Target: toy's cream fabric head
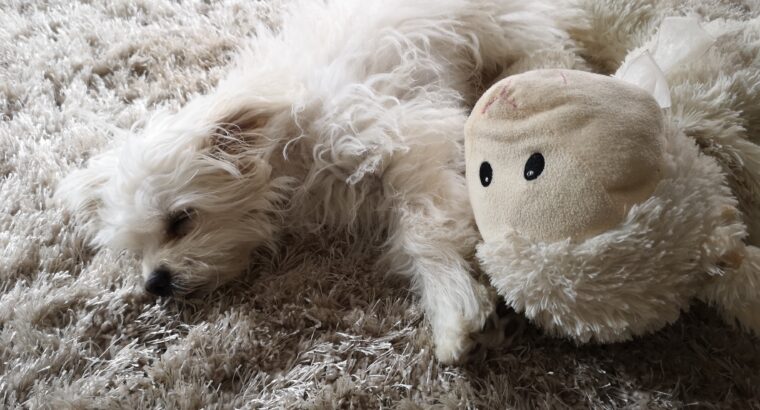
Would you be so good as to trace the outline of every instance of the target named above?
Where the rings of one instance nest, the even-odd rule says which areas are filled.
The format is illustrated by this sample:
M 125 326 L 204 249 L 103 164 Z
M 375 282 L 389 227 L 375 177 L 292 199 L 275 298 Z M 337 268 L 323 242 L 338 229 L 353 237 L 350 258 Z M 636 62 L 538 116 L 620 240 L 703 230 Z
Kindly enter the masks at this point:
M 471 201 L 484 242 L 478 246 L 477 257 L 494 286 L 508 304 L 548 332 L 582 342 L 614 342 L 657 329 L 677 319 L 695 296 L 715 306 L 730 323 L 737 321 L 760 335 L 760 249 L 743 244 L 747 231 L 724 172 L 716 160 L 702 153 L 694 140 L 683 133 L 663 109 L 671 106 L 667 71 L 699 56 L 714 42 L 694 18 L 665 18 L 656 37 L 647 45 L 631 53 L 614 77 L 567 70 L 540 70 L 509 77 L 494 85 L 477 103 L 465 128 L 466 172 Z
M 652 96 L 642 89 L 609 77 L 574 70 L 537 70 L 508 78 L 490 89 L 477 104 L 467 124 L 466 156 L 469 189 L 478 225 L 485 240 L 495 239 L 510 227 L 538 240 L 582 239 L 610 228 L 620 223 L 631 206 L 649 198 L 662 177 L 663 161 L 663 119 L 660 108 Z
M 760 331 L 760 305 L 756 289 L 743 283 L 760 283 L 760 251 L 742 244 L 747 231 L 736 208 L 736 201 L 717 162 L 707 155 L 662 112 L 662 103 L 649 92 L 616 78 L 569 70 L 540 70 L 509 77 L 494 85 L 476 105 L 465 127 L 466 176 L 476 221 L 484 240 L 476 253 L 483 268 L 507 303 L 550 333 L 581 341 L 614 342 L 657 329 L 677 319 L 694 296 L 717 305 L 728 319 L 739 319 L 745 326 Z

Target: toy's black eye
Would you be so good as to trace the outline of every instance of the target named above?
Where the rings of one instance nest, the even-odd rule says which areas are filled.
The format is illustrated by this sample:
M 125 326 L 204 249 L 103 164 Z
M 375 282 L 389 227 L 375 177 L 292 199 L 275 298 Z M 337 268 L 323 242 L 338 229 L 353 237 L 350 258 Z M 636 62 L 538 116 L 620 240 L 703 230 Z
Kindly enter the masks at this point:
M 543 155 L 539 153 L 535 153 L 530 156 L 525 165 L 524 172 L 524 176 L 526 180 L 530 181 L 538 178 L 544 170 L 545 162 Z
M 480 167 L 479 172 L 480 180 L 483 187 L 489 186 L 492 181 L 493 174 L 493 170 L 488 162 L 483 162 Z

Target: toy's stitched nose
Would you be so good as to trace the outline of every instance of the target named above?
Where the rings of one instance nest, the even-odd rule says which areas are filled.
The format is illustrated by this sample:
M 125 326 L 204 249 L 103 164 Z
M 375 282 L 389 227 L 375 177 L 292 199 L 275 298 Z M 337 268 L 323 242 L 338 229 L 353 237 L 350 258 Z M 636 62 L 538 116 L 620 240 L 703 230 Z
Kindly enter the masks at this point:
M 157 296 L 168 296 L 172 293 L 171 278 L 171 272 L 165 268 L 159 268 L 151 273 L 145 284 L 146 291 Z

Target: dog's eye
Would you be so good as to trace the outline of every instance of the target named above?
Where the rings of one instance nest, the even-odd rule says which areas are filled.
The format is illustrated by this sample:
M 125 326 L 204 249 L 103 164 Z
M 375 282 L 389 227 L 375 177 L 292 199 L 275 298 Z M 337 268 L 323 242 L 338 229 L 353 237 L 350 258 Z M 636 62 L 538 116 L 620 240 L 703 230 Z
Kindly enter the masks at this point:
M 173 239 L 180 238 L 188 234 L 192 229 L 192 219 L 195 214 L 195 211 L 191 209 L 184 209 L 171 214 L 168 222 L 167 231 L 168 236 Z
M 480 166 L 479 173 L 480 180 L 483 187 L 489 186 L 492 181 L 493 175 L 493 171 L 491 165 L 487 162 L 482 162 Z
M 540 153 L 535 153 L 530 156 L 525 165 L 524 172 L 524 178 L 529 181 L 533 180 L 539 177 L 544 170 L 545 162 L 543 155 Z

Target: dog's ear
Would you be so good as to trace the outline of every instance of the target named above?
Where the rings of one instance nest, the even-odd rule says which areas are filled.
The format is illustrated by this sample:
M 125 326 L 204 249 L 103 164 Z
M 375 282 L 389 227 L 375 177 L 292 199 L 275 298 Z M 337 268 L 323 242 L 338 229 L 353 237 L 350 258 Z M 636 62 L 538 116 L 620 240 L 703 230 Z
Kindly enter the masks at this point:
M 232 110 L 222 114 L 219 118 L 218 123 L 218 127 L 227 132 L 233 134 L 242 134 L 243 136 L 250 135 L 251 132 L 262 129 L 269 121 L 274 113 L 250 108 L 241 108 L 236 110 Z
M 85 168 L 74 171 L 65 177 L 58 185 L 53 197 L 66 209 L 77 222 L 77 225 L 91 245 L 100 246 L 106 245 L 98 235 L 103 226 L 99 211 L 102 207 L 102 190 L 109 179 L 115 163 L 112 152 L 106 152 L 90 159 Z
M 264 165 L 276 151 L 284 135 L 297 132 L 297 128 L 291 114 L 293 105 L 288 98 L 268 98 L 244 96 L 227 92 L 225 99 L 218 96 L 213 100 L 219 101 L 208 110 L 212 126 L 210 137 L 207 141 L 208 156 L 233 166 L 237 171 L 231 168 L 227 169 L 233 174 L 238 175 L 256 171 L 264 171 L 269 167 Z
M 215 123 L 215 129 L 211 132 L 210 144 L 213 150 L 231 156 L 236 157 L 241 155 L 263 145 L 266 139 L 263 130 L 272 117 L 272 113 L 260 110 L 240 108 L 219 114 Z

